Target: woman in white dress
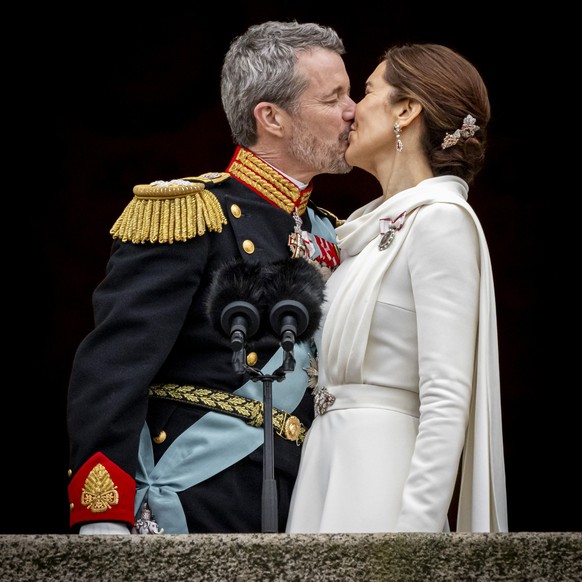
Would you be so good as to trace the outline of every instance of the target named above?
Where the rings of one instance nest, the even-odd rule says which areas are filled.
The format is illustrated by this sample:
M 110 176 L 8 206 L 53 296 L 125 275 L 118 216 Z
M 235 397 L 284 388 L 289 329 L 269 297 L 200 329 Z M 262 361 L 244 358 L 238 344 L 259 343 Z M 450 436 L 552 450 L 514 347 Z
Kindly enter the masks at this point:
M 482 167 L 490 109 L 487 90 L 477 69 L 463 57 L 445 46 L 430 44 L 411 44 L 391 47 L 366 82 L 365 96 L 357 105 L 346 161 L 375 175 L 384 194 L 356 211 L 337 230 L 342 262 L 327 282 L 324 323 L 319 344 L 319 383 L 314 392 L 317 415 L 305 440 L 286 531 L 290 533 L 379 532 L 508 531 L 501 417 L 496 313 L 493 280 L 487 243 L 480 223 L 468 200 L 468 186 Z M 452 499 L 458 500 L 456 524 L 448 521 Z

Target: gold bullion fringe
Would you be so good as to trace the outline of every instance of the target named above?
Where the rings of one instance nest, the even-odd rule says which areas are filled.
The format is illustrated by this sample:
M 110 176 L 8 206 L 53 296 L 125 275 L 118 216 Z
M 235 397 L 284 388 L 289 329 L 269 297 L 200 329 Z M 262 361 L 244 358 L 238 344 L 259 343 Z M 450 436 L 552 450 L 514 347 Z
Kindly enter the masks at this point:
M 125 242 L 139 243 L 154 242 L 171 244 L 175 241 L 185 241 L 204 234 L 206 230 L 218 232 L 222 232 L 222 225 L 226 224 L 226 218 L 216 197 L 209 191 L 203 189 L 186 195 L 169 198 L 141 197 L 136 194 L 109 231 L 114 238 L 118 238 Z

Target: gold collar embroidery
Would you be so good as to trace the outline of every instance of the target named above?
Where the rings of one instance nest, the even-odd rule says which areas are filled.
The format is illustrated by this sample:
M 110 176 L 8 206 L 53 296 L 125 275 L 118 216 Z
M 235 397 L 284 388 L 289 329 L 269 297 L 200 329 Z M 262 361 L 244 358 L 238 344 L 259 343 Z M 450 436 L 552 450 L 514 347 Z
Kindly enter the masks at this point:
M 311 183 L 303 192 L 292 182 L 250 151 L 239 146 L 236 151 L 226 171 L 236 179 L 250 188 L 266 200 L 290 214 L 296 209 L 299 217 L 305 212 L 313 187 Z

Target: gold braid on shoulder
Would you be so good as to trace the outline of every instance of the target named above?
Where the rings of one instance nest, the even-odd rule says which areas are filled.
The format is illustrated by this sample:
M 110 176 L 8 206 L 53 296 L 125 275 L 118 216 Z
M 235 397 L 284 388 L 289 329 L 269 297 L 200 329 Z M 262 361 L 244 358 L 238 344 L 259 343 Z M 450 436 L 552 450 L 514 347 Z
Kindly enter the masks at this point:
M 192 182 L 180 179 L 167 182 L 159 181 L 146 185 L 136 185 L 133 190 L 134 196 L 110 230 L 113 238 L 118 238 L 125 242 L 140 243 L 153 242 L 170 244 L 176 241 L 185 241 L 209 231 L 221 232 L 226 219 L 219 202 L 213 193 L 205 189 L 205 184 L 201 182 Z

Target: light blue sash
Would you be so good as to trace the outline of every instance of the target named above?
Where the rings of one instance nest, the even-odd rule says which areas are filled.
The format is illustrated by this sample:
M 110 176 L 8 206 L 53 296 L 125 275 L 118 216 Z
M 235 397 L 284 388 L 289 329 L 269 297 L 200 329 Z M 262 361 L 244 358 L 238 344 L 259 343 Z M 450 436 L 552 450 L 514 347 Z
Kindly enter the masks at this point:
M 307 212 L 310 218 L 312 225 L 311 232 L 336 244 L 336 233 L 334 228 L 330 221 L 326 218 L 322 218 L 316 215 L 312 208 L 308 207 Z
M 151 438 L 147 424 L 143 428 L 140 439 L 138 467 L 136 474 L 136 489 L 135 510 L 137 518 L 145 498 L 156 522 L 168 534 L 188 534 L 186 518 L 177 494 L 207 479 L 235 463 L 264 443 L 264 429 L 250 426 L 238 418 L 210 411 L 185 431 L 174 441 L 155 465 Z M 304 396 L 308 380 L 305 369 L 310 366 L 308 346 L 302 343 L 294 346 L 295 368 L 293 372 L 288 372 L 282 382 L 273 382 L 272 390 L 273 406 L 286 411 L 293 411 Z M 233 393 L 263 401 L 263 382 L 250 380 Z M 283 363 L 283 350 L 280 348 L 262 370 L 263 374 L 272 374 Z

